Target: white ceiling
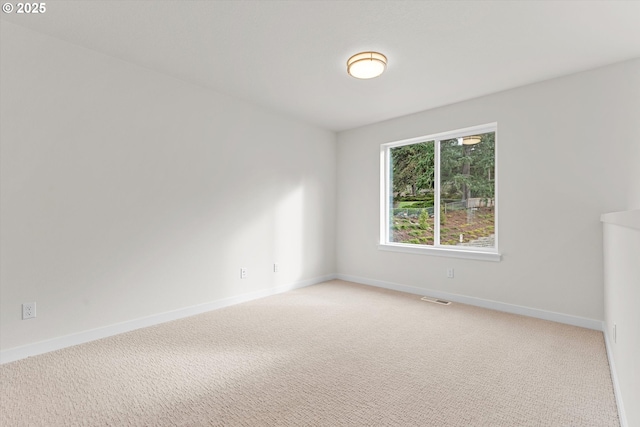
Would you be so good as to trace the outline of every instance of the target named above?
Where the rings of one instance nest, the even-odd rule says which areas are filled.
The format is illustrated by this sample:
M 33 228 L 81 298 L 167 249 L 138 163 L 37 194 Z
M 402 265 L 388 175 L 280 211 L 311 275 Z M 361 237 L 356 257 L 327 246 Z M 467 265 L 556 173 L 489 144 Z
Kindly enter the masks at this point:
M 640 1 L 184 1 L 50 1 L 43 15 L 2 14 L 2 19 L 229 95 L 235 96 L 328 129 L 339 131 L 439 106 L 640 56 Z M 385 54 L 389 61 L 386 73 L 377 79 L 358 80 L 348 76 L 345 67 L 348 57 L 362 50 L 376 50 Z

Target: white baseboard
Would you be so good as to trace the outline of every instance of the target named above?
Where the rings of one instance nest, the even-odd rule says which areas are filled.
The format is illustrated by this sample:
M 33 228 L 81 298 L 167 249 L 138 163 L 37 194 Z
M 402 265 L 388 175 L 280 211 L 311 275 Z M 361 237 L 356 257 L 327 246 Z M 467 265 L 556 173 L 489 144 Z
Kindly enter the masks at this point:
M 428 296 L 451 301 L 495 310 L 509 313 L 522 315 L 596 330 L 602 330 L 602 321 L 538 309 L 467 296 L 411 286 L 361 277 L 342 274 L 338 274 L 336 277 L 342 280 L 414 294 L 419 295 Z
M 611 342 L 609 338 L 608 329 L 606 322 L 602 322 L 602 328 L 604 336 L 606 350 L 609 363 L 615 398 L 617 406 L 620 424 L 620 427 L 628 427 L 623 402 L 621 396 L 621 391 L 619 387 L 619 383 L 612 350 Z
M 290 284 L 249 293 L 175 310 L 119 323 L 34 343 L 22 346 L 0 351 L 0 365 L 29 357 L 92 341 L 150 326 L 199 314 L 218 309 L 300 288 L 335 279 L 336 275 L 328 275 L 300 281 Z
M 420 295 L 425 295 L 471 305 L 517 314 L 598 330 L 603 330 L 602 321 L 574 316 L 521 306 L 416 287 L 389 282 L 342 274 L 334 274 L 301 281 L 291 284 L 240 295 L 150 316 L 51 339 L 35 343 L 0 351 L 0 365 L 28 357 L 76 345 L 134 330 L 194 315 L 241 303 L 334 279 L 339 279 L 367 285 Z

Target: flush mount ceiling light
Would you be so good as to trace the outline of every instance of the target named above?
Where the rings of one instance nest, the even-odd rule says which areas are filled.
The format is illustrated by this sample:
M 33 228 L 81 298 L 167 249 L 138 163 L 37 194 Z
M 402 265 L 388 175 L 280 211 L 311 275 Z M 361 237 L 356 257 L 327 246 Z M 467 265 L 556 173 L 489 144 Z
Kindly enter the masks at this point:
M 478 135 L 474 135 L 472 136 L 468 136 L 463 138 L 462 144 L 465 145 L 473 145 L 477 144 L 481 142 L 481 137 Z
M 350 57 L 347 62 L 347 72 L 352 76 L 359 79 L 368 79 L 376 77 L 382 74 L 386 70 L 387 59 L 385 55 L 377 52 L 361 52 Z

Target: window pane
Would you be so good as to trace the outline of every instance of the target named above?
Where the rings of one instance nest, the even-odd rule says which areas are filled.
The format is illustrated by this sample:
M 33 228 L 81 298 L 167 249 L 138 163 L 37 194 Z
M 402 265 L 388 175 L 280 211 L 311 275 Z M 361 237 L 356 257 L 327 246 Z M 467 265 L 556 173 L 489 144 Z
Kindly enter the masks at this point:
M 434 220 L 433 216 L 434 202 L 434 184 L 435 180 L 434 167 L 434 141 L 390 148 L 390 172 L 389 229 L 389 242 L 429 245 L 434 245 Z
M 495 248 L 495 216 L 494 212 L 495 176 L 495 132 L 478 135 L 441 141 L 440 172 L 441 209 L 440 228 L 440 245 L 450 245 Z

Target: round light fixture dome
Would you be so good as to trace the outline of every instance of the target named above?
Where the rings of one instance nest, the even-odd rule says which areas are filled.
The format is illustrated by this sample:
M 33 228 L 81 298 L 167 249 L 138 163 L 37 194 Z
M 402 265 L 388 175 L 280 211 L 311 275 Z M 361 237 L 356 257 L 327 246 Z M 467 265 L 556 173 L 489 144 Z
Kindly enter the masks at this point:
M 387 59 L 385 55 L 377 52 L 361 52 L 350 57 L 347 62 L 347 72 L 352 76 L 359 79 L 368 79 L 376 77 L 382 74 L 386 70 Z
M 479 135 L 475 135 L 471 136 L 468 136 L 463 138 L 462 144 L 465 145 L 473 145 L 477 144 L 481 142 L 481 136 Z

